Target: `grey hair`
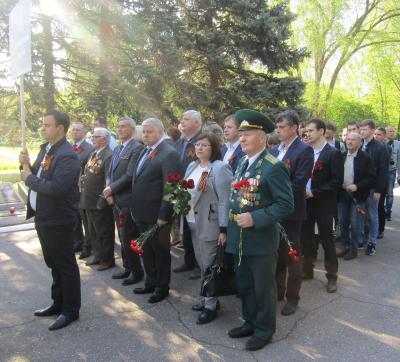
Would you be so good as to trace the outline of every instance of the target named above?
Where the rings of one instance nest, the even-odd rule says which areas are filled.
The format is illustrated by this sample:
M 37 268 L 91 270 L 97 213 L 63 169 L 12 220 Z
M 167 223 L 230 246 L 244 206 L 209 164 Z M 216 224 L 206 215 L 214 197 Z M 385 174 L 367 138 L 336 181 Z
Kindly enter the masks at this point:
M 143 121 L 142 126 L 148 125 L 152 125 L 160 129 L 164 135 L 165 131 L 164 126 L 161 120 L 157 119 L 159 118 L 151 117 L 153 118 L 147 118 L 147 119 Z
M 347 133 L 346 137 L 347 136 L 353 135 L 356 136 L 357 140 L 361 143 L 362 139 L 361 135 L 357 132 L 352 131 L 352 132 Z
M 105 137 L 105 138 L 107 141 L 107 143 L 109 143 L 111 135 L 110 131 L 108 129 L 100 127 L 96 127 L 98 128 L 95 128 L 93 133 L 97 131 L 98 132 L 100 136 Z
M 201 113 L 195 110 L 189 110 L 185 112 L 184 111 L 184 115 L 188 115 L 193 119 L 200 125 L 202 124 L 202 118 Z
M 135 127 L 136 129 L 136 123 L 132 118 L 128 117 L 120 117 L 119 120 L 119 122 L 124 121 L 128 123 L 130 127 L 134 129 Z

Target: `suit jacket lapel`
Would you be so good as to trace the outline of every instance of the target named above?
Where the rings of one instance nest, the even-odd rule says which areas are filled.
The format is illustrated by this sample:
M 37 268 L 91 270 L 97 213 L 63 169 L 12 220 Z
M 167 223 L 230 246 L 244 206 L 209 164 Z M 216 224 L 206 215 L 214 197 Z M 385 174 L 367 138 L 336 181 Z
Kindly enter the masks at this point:
M 196 192 L 193 197 L 192 201 L 193 203 L 193 207 L 195 207 L 199 201 L 199 200 L 202 195 L 203 191 L 199 190 L 196 187 Z M 210 170 L 208 172 L 207 181 L 210 176 L 212 172 L 213 166 L 213 164 L 211 164 Z M 204 192 L 206 192 L 205 190 Z
M 289 158 L 291 158 L 288 156 L 291 156 L 295 151 L 297 147 L 299 141 L 300 142 L 301 142 L 299 138 L 300 137 L 297 137 L 290 146 L 289 148 L 282 159 L 282 161 L 284 161 Z
M 153 158 L 157 157 L 157 153 L 161 150 L 162 145 L 164 141 L 163 141 L 154 149 L 153 149 L 147 157 L 138 173 L 137 176 L 138 177 L 141 175 L 146 168 L 150 162 L 152 160 L 148 157 L 152 154 L 152 152 L 156 151 L 156 153 Z M 144 152 L 142 152 L 140 157 L 139 160 L 140 160 L 143 154 L 143 153 L 147 151 L 147 147 L 146 149 L 145 147 Z

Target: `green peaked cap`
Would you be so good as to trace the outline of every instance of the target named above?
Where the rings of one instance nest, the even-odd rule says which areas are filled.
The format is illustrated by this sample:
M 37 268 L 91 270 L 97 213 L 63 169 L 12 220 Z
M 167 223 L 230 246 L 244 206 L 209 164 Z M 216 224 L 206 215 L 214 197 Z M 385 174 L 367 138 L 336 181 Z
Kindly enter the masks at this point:
M 262 130 L 266 133 L 270 133 L 274 131 L 275 127 L 274 123 L 265 115 L 257 111 L 248 109 L 239 109 L 235 114 L 235 120 L 239 127 L 239 131 L 252 130 L 258 130 L 256 129 Z

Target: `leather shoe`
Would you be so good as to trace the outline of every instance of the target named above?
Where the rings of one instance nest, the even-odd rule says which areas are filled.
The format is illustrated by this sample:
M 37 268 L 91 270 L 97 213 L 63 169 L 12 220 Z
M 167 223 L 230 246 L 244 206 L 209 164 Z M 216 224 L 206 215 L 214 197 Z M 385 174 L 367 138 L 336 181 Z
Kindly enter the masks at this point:
M 326 288 L 327 292 L 329 293 L 333 293 L 337 291 L 337 285 L 336 280 L 328 280 L 328 282 Z
M 34 312 L 34 316 L 43 317 L 51 316 L 54 315 L 58 315 L 62 312 L 53 305 L 52 305 L 45 308 L 37 310 Z
M 91 261 L 87 261 L 85 264 L 85 265 L 90 266 L 94 265 L 98 265 L 100 264 L 100 260 L 93 260 Z
M 350 251 L 344 256 L 344 260 L 351 260 L 357 257 L 358 255 L 357 251 L 352 250 L 354 251 Z
M 123 280 L 122 285 L 125 286 L 131 285 L 140 282 L 143 278 L 143 274 L 139 274 L 132 272 L 131 272 L 130 276 L 127 278 Z
M 80 260 L 84 259 L 90 256 L 92 254 L 89 251 L 85 250 L 84 250 L 80 253 L 79 258 Z
M 155 287 L 146 286 L 144 287 L 134 288 L 133 293 L 138 294 L 149 294 L 154 292 L 155 291 Z
M 153 295 L 152 294 L 148 300 L 149 303 L 156 303 L 161 301 L 166 298 L 169 294 L 169 292 L 155 291 Z
M 205 310 L 205 306 L 201 303 L 199 303 L 192 306 L 192 308 L 193 311 L 200 311 L 200 312 Z M 217 301 L 216 306 L 216 310 L 220 310 L 220 305 L 219 301 Z
M 131 273 L 131 271 L 127 269 L 125 269 L 112 275 L 112 279 L 124 279 L 129 277 Z
M 241 338 L 251 336 L 253 335 L 254 331 L 251 327 L 245 324 L 242 325 L 242 326 L 231 329 L 228 333 L 229 337 L 234 338 Z
M 215 319 L 217 316 L 217 311 L 215 310 L 211 310 L 207 308 L 204 308 L 204 309 L 199 315 L 196 323 L 199 325 L 208 323 Z
M 271 339 L 271 338 L 264 340 L 254 336 L 252 336 L 246 343 L 246 347 L 245 345 L 246 350 L 250 351 L 254 351 L 258 350 L 262 348 L 269 343 L 270 343 Z
M 47 328 L 51 331 L 57 330 L 63 328 L 67 326 L 71 323 L 79 318 L 79 316 L 75 316 L 73 317 L 62 314 L 58 315 L 60 316 Z
M 297 309 L 297 303 L 289 301 L 287 302 L 286 302 L 281 311 L 281 315 L 286 316 L 290 315 L 295 313 Z
M 173 270 L 174 273 L 179 273 L 189 271 L 194 269 L 194 267 L 191 267 L 185 264 L 182 264 L 182 265 L 174 269 Z
M 104 271 L 109 269 L 115 267 L 115 263 L 102 263 L 102 265 L 101 263 L 97 269 L 99 271 Z
M 341 250 L 337 250 L 336 252 L 336 256 L 339 257 L 345 257 L 345 256 L 349 251 L 350 250 L 342 249 Z

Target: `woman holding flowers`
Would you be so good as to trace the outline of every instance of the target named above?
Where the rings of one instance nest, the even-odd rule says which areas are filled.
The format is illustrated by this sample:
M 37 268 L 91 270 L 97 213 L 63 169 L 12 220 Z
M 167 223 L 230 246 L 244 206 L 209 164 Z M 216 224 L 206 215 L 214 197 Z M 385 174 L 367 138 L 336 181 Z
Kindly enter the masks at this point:
M 188 167 L 185 176 L 185 180 L 193 180 L 194 184 L 194 189 L 188 189 L 191 195 L 190 203 L 190 210 L 186 217 L 190 230 L 194 248 L 196 259 L 203 275 L 207 268 L 213 264 L 217 252 L 218 246 L 226 244 L 226 233 L 228 221 L 228 216 L 230 189 L 233 176 L 230 166 L 221 161 L 220 145 L 217 137 L 210 133 L 203 133 L 197 139 L 195 146 L 195 160 Z M 197 324 L 204 324 L 212 321 L 217 315 L 217 307 L 218 301 L 216 297 L 204 297 L 200 302 L 192 307 L 193 310 L 201 312 L 198 317 Z

